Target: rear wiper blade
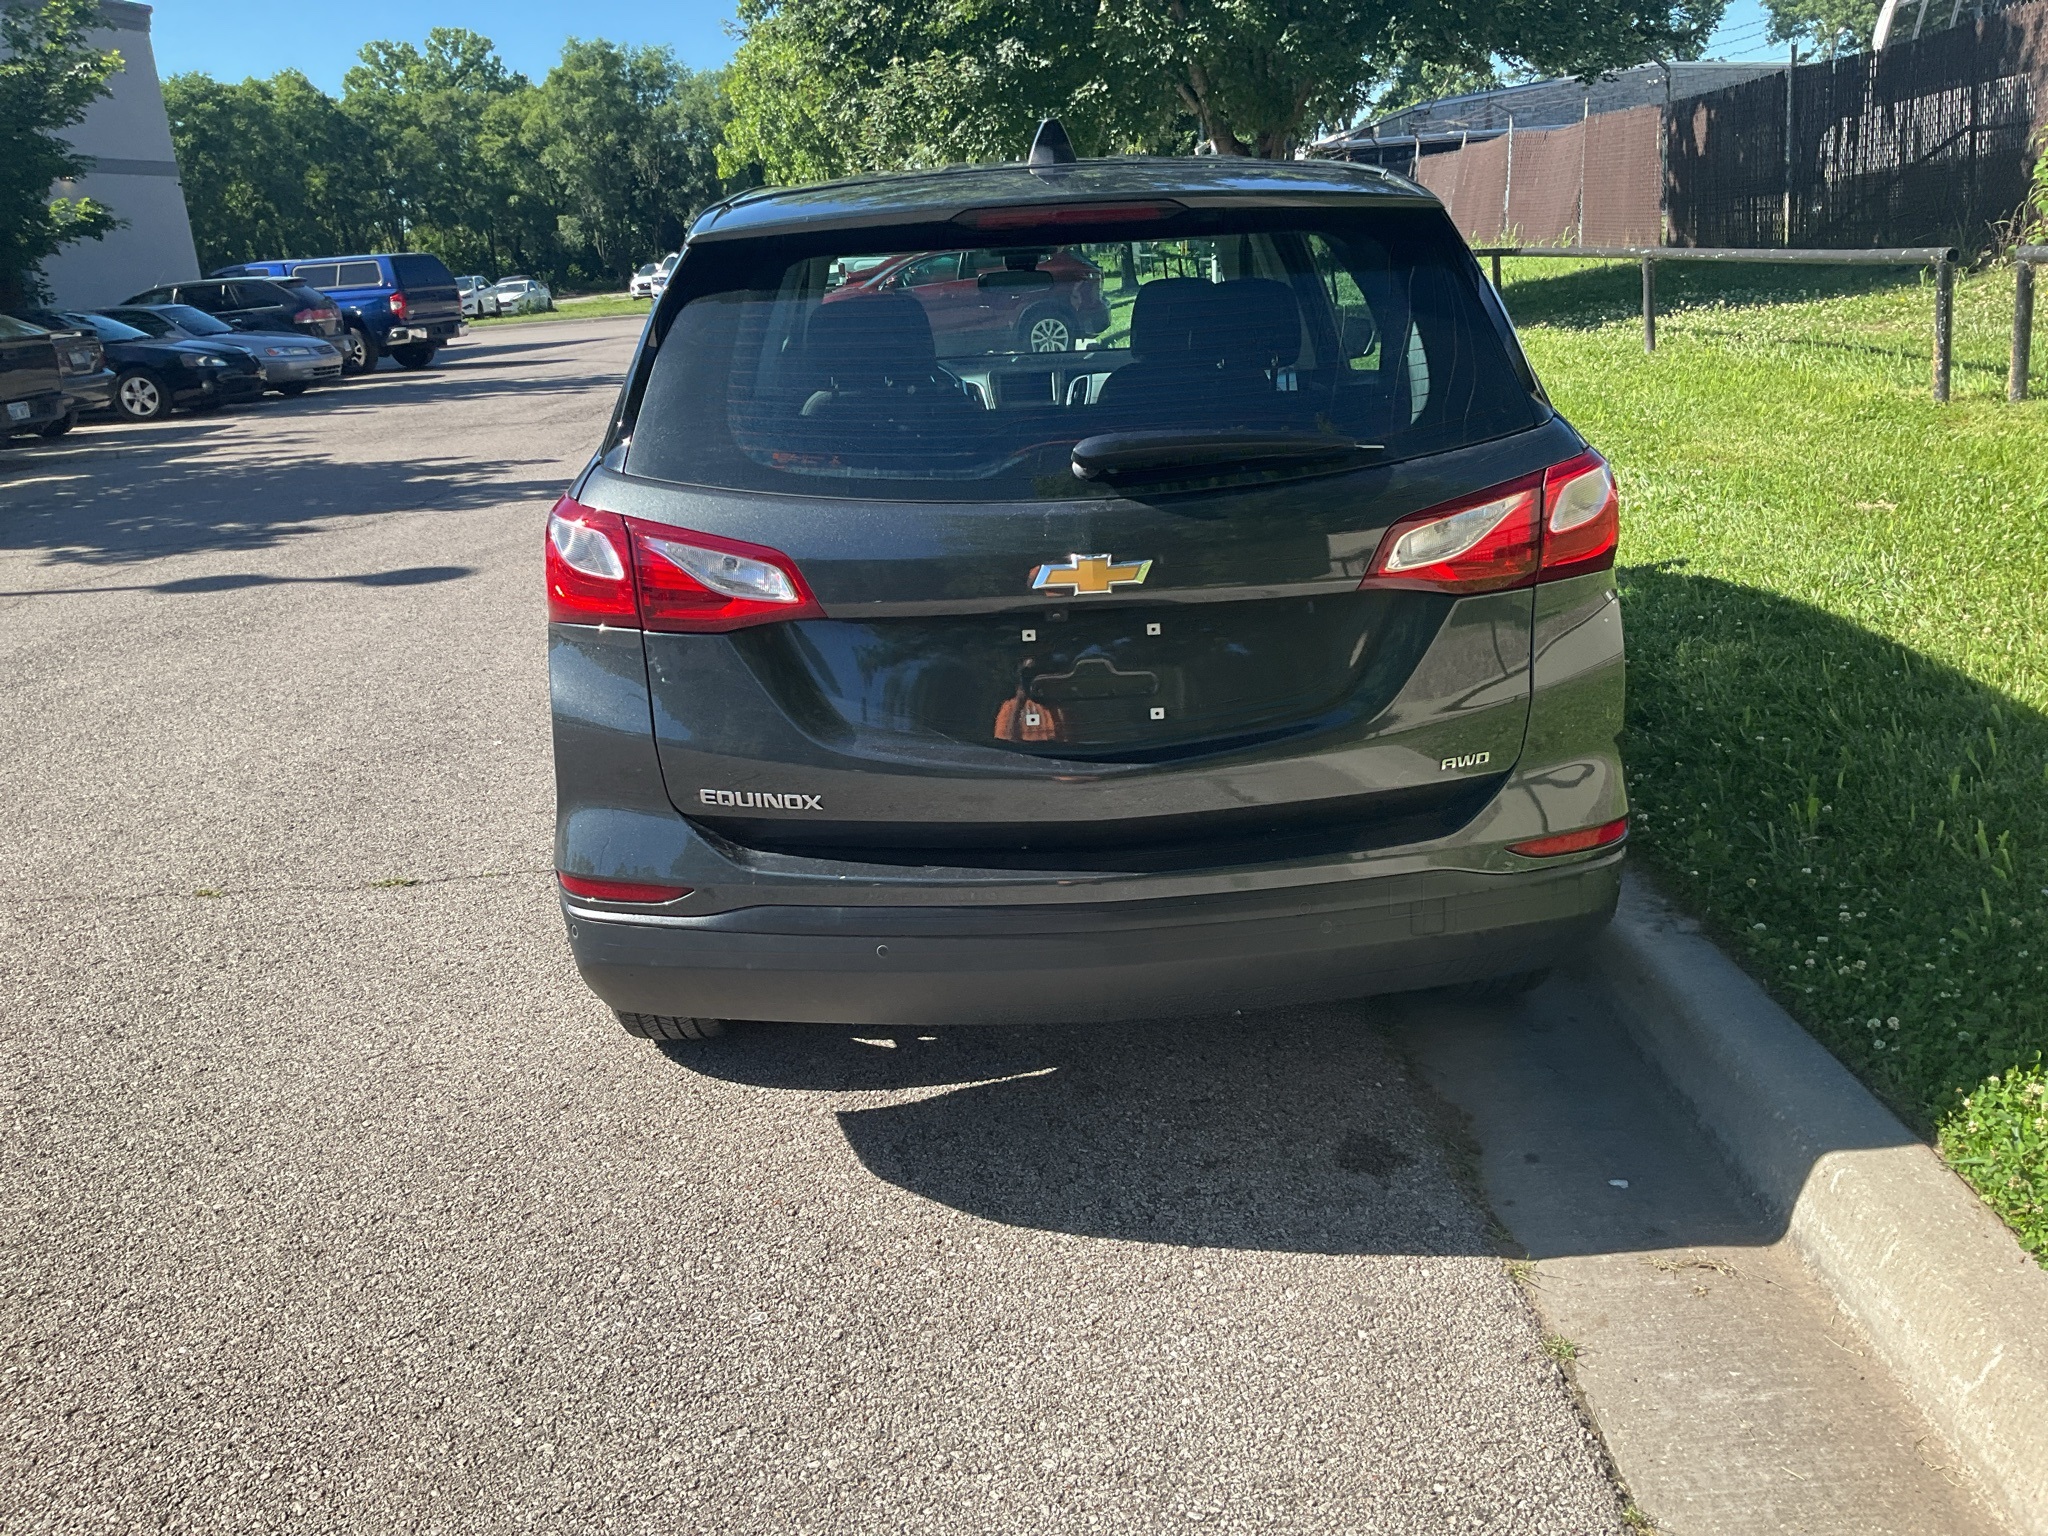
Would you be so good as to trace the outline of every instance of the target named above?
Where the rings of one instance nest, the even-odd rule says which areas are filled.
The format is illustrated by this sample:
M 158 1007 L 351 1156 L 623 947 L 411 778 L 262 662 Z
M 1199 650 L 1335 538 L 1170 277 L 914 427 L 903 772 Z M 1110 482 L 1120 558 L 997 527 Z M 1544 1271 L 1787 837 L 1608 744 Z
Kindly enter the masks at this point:
M 1384 451 L 1384 446 L 1327 434 L 1281 431 L 1222 431 L 1151 430 L 1099 434 L 1076 442 L 1071 455 L 1073 473 L 1080 479 L 1113 481 L 1126 476 L 1184 475 L 1345 459 Z

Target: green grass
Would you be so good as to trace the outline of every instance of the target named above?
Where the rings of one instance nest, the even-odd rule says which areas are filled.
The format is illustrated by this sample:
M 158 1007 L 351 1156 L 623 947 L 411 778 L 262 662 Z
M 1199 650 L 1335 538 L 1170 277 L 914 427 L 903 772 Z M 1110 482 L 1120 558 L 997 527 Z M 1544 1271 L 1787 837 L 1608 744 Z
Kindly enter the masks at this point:
M 1955 403 L 1936 407 L 1927 392 L 1932 286 L 1909 275 L 1791 268 L 1663 269 L 1658 354 L 1641 353 L 1636 269 L 1510 262 L 1505 295 L 1552 397 L 1616 464 L 1624 491 L 1623 595 L 1630 656 L 1629 758 L 1639 853 L 1791 1012 L 1946 1156 L 2048 1262 L 2048 1134 L 2040 1060 L 2048 1031 L 2048 402 L 2003 402 L 2013 279 L 2003 269 L 1958 284 Z
M 475 319 L 468 323 L 473 327 L 492 327 L 532 322 L 598 318 L 628 314 L 644 316 L 650 309 L 650 301 L 617 295 L 605 295 L 591 298 L 558 299 L 556 309 L 549 311 Z

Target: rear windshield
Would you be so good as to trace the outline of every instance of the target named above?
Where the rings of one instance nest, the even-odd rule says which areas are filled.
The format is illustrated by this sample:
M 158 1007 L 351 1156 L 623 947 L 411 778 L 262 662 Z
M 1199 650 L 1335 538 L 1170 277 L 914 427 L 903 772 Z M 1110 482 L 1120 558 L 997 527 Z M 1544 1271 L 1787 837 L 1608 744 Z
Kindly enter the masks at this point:
M 632 429 L 627 471 L 676 482 L 816 495 L 984 499 L 1086 494 L 1070 466 L 1079 439 L 1132 431 L 1306 433 L 1375 446 L 1381 461 L 1443 451 L 1532 427 L 1541 410 L 1479 297 L 1474 267 L 1447 221 L 1432 209 L 1320 213 L 1291 210 L 1179 215 L 1173 238 L 1145 239 L 1020 228 L 997 244 L 945 245 L 968 231 L 952 226 L 693 247 L 670 289 L 688 295 L 661 338 Z
M 444 285 L 453 285 L 455 279 L 439 257 L 428 254 L 407 254 L 390 257 L 397 286 L 404 288 Z

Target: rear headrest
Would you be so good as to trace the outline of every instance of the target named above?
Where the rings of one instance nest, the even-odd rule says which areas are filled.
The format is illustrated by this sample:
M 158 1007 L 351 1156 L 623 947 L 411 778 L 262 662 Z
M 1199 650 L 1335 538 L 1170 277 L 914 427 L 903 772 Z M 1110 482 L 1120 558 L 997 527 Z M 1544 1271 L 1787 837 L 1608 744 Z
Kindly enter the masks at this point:
M 1188 355 L 1194 348 L 1205 318 L 1203 301 L 1217 286 L 1201 278 L 1164 278 L 1141 284 L 1131 309 L 1130 348 L 1133 354 L 1152 361 Z
M 821 303 L 808 322 L 806 341 L 810 364 L 840 388 L 877 385 L 888 379 L 924 379 L 936 370 L 936 353 L 931 325 L 921 302 L 911 294 L 898 291 L 875 294 L 850 292 L 846 298 Z
M 1222 299 L 1215 306 L 1216 348 L 1225 367 L 1264 370 L 1294 364 L 1300 352 L 1301 317 L 1295 295 L 1286 283 L 1265 277 L 1232 280 L 1213 289 Z
M 1219 284 L 1196 278 L 1157 279 L 1140 287 L 1132 309 L 1131 352 L 1150 361 L 1181 357 L 1203 364 L 1264 370 L 1293 364 L 1299 355 L 1301 323 L 1295 295 L 1285 282 L 1259 278 L 1235 279 Z

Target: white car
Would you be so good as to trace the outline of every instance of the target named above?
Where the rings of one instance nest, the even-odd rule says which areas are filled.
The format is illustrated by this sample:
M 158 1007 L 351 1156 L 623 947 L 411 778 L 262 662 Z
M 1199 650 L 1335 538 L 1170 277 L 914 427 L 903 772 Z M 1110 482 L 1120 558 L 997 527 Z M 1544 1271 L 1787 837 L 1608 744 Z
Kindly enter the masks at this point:
M 551 292 L 544 283 L 524 276 L 515 276 L 500 280 L 492 290 L 501 313 L 526 313 L 553 309 L 554 305 Z
M 650 298 L 657 298 L 662 294 L 671 275 L 680 258 L 680 252 L 670 254 L 664 258 L 650 280 Z
M 501 312 L 494 285 L 487 279 L 479 275 L 460 276 L 456 279 L 465 318 L 480 318 L 487 315 L 494 316 Z
M 655 279 L 662 269 L 658 263 L 647 263 L 637 270 L 629 281 L 629 296 L 633 298 L 652 298 L 656 292 Z

